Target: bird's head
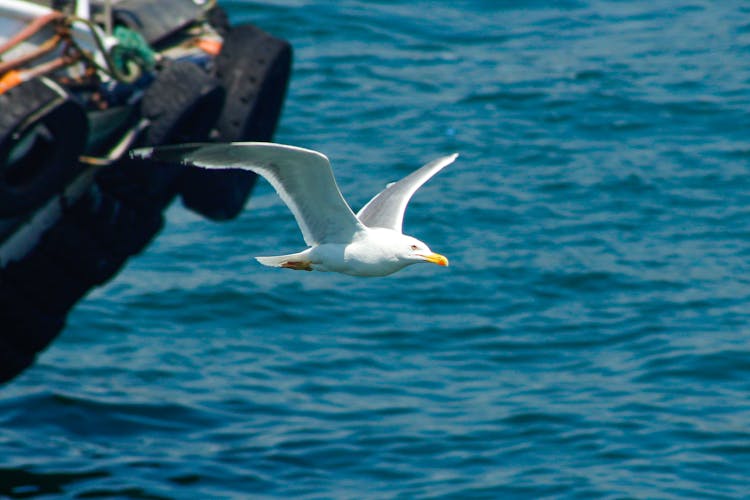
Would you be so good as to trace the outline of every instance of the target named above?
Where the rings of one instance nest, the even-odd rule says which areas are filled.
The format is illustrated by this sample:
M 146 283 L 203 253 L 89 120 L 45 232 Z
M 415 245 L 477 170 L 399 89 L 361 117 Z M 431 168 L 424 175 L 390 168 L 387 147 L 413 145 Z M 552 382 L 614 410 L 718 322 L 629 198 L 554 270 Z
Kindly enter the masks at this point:
M 399 243 L 399 258 L 410 263 L 424 263 L 422 262 L 433 263 L 442 266 L 449 266 L 449 261 L 445 256 L 435 253 L 423 242 L 410 236 L 405 235 L 401 235 L 402 237 Z

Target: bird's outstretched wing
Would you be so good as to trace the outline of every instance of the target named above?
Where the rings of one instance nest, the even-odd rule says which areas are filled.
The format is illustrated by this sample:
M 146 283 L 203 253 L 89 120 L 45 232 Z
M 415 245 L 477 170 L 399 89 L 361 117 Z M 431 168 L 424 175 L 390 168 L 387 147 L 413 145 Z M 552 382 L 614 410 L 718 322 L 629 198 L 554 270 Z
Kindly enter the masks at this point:
M 361 223 L 369 227 L 380 227 L 392 229 L 401 232 L 404 214 L 408 203 L 414 193 L 428 180 L 443 168 L 453 162 L 459 154 L 454 154 L 433 160 L 399 181 L 388 185 L 385 189 L 374 197 L 357 213 L 357 217 Z
M 264 177 L 274 188 L 293 214 L 306 242 L 310 246 L 326 243 L 349 243 L 355 233 L 364 229 L 344 199 L 335 181 L 328 158 L 319 152 L 292 146 L 270 143 L 245 142 L 241 143 L 201 143 L 138 149 L 131 152 L 131 157 L 197 166 L 209 169 L 240 169 L 252 171 Z

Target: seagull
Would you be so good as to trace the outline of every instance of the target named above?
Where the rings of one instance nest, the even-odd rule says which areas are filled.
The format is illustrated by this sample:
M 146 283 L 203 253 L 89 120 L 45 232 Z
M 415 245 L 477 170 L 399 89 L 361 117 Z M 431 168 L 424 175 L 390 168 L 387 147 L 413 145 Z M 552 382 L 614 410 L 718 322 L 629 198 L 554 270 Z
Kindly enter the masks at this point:
M 259 142 L 236 142 L 232 143 L 200 143 L 137 149 L 130 152 L 131 158 L 181 164 L 209 169 L 238 169 L 251 171 L 264 177 L 273 187 L 291 211 L 309 248 L 297 253 L 256 258 L 262 265 L 299 270 L 336 272 L 354 276 L 371 277 L 390 275 L 412 264 L 427 262 L 448 267 L 448 259 L 442 255 L 435 253 L 422 241 L 402 233 L 403 218 L 408 202 L 417 189 L 439 171 L 454 161 L 458 155 L 454 154 L 433 160 L 399 181 L 391 184 L 369 201 L 356 215 L 344 199 L 334 177 L 328 158 L 320 152 L 288 145 Z

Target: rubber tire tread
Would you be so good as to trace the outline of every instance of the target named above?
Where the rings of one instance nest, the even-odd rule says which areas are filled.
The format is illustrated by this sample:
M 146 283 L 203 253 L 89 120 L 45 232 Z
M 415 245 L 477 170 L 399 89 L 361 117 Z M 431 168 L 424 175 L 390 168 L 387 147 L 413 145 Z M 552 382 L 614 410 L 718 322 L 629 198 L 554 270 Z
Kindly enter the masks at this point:
M 144 93 L 141 103 L 141 115 L 152 123 L 138 140 L 137 146 L 153 146 L 174 143 L 205 141 L 219 114 L 224 100 L 224 91 L 218 81 L 194 63 L 187 61 L 166 61 L 154 81 Z M 148 161 L 122 158 L 115 167 L 103 171 L 97 178 L 102 188 L 120 200 L 144 210 L 164 209 L 177 195 L 184 168 L 178 165 L 161 164 Z
M 7 382 L 27 368 L 32 364 L 37 353 L 46 347 L 58 334 L 64 326 L 66 315 L 46 313 L 34 305 L 32 300 L 10 282 L 4 274 L 0 271 L 0 324 L 4 325 L 0 332 L 0 383 Z
M 288 42 L 274 37 L 252 25 L 246 24 L 233 27 L 225 38 L 222 49 L 215 62 L 215 74 L 227 92 L 224 106 L 216 124 L 216 129 L 211 138 L 222 142 L 245 141 L 271 141 L 281 113 L 291 70 L 292 50 Z M 257 178 L 256 174 L 236 170 L 223 172 L 198 169 L 189 169 L 184 176 L 181 191 L 182 199 L 185 206 L 213 220 L 225 220 L 234 218 L 241 212 Z
M 161 230 L 164 224 L 164 218 L 161 210 L 139 208 L 123 202 L 105 191 L 94 188 L 70 208 L 68 217 L 83 231 L 87 233 L 114 259 L 116 269 L 127 257 L 142 251 L 156 234 Z M 108 279 L 108 268 L 96 280 L 101 281 Z
M 88 122 L 84 111 L 81 106 L 68 97 L 62 95 L 39 79 L 34 79 L 15 87 L 0 95 L 0 170 L 0 216 L 9 216 L 20 215 L 41 205 L 63 186 L 78 170 L 78 157 L 84 148 L 88 131 Z M 20 185 L 9 184 L 5 170 L 7 157 L 18 138 L 19 133 L 40 122 L 44 123 L 55 138 L 52 154 L 45 157 L 42 166 L 27 180 Z
M 197 65 L 189 61 L 167 61 L 155 80 L 144 93 L 141 103 L 141 115 L 150 120 L 151 124 L 138 143 L 143 146 L 148 146 L 201 141 L 206 139 L 219 116 L 224 102 L 224 90 L 220 82 Z

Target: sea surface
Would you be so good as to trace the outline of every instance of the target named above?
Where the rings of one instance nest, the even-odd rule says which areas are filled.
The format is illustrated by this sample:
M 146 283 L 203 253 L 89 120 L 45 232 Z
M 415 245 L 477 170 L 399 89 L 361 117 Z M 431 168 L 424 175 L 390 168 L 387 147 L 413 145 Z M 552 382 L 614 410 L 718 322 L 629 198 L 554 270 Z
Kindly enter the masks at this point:
M 252 256 L 299 251 L 304 243 L 290 213 L 265 182 L 259 184 L 241 217 L 223 224 L 208 221 L 174 203 L 162 234 L 113 281 L 94 291 L 74 309 L 63 333 L 29 371 L 0 389 L 0 498 L 242 499 L 247 498 L 727 499 L 750 498 L 750 4 L 742 1 L 341 0 L 336 1 L 225 2 L 232 23 L 251 22 L 291 42 L 295 50 L 294 74 L 276 141 L 322 150 L 329 157 L 344 194 L 356 210 L 381 188 L 435 157 L 457 152 L 461 157 L 413 196 L 404 229 L 451 259 L 451 267 L 414 266 L 388 278 L 372 279 L 264 268 Z

